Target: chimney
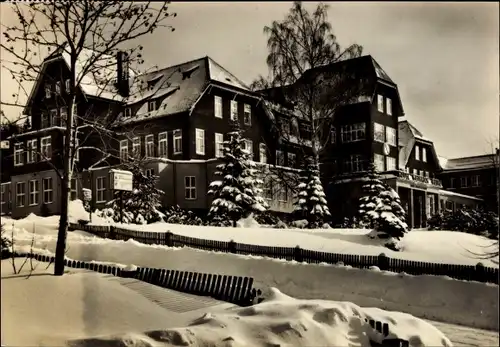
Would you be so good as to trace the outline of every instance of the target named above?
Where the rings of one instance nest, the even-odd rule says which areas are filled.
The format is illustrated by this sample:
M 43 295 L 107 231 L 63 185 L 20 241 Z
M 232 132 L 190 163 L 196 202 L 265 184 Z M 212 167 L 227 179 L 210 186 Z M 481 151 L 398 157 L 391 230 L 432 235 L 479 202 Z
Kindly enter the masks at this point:
M 117 84 L 116 84 L 119 94 L 124 97 L 129 97 L 129 69 L 128 58 L 126 53 L 122 51 L 118 51 L 117 54 Z

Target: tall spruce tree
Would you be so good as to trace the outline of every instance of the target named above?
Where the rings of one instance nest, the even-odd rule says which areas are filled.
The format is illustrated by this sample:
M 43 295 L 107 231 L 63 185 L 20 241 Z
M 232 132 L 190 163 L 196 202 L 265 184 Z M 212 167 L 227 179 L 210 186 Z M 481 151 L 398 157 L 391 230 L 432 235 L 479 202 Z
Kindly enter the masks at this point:
M 310 159 L 306 161 L 303 169 L 300 173 L 298 189 L 298 200 L 296 200 L 293 214 L 298 218 L 307 220 L 308 223 L 307 228 L 317 228 L 321 226 L 327 216 L 330 216 L 330 214 L 322 184 L 319 176 L 320 172 L 314 160 Z
M 364 195 L 360 198 L 359 213 L 360 219 L 364 226 L 371 229 L 375 228 L 376 224 L 375 222 L 378 216 L 374 212 L 380 200 L 379 194 L 387 189 L 384 184 L 381 180 L 379 175 L 377 172 L 374 164 L 370 162 L 367 172 L 367 178 L 366 183 L 362 186 L 362 190 Z
M 214 197 L 209 212 L 209 218 L 216 220 L 227 218 L 231 220 L 234 227 L 239 219 L 248 217 L 250 214 L 264 212 L 268 207 L 267 203 L 262 196 L 262 191 L 261 186 L 263 182 L 258 176 L 258 171 L 255 164 L 251 159 L 251 153 L 244 149 L 244 140 L 242 137 L 241 130 L 236 122 L 233 125 L 233 130 L 227 134 L 228 138 L 223 143 L 223 157 L 219 159 L 223 162 L 218 165 L 215 175 L 222 178 L 214 181 L 210 184 L 208 194 Z

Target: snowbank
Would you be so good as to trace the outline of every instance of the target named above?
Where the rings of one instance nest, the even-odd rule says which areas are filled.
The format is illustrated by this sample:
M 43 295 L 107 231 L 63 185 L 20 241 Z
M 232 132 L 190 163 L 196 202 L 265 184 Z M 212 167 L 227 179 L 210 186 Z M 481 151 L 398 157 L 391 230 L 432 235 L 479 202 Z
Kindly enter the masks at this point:
M 10 275 L 10 263 L 2 260 L 2 343 L 9 345 L 67 345 L 76 347 L 125 345 L 130 347 L 150 345 L 173 346 L 183 345 L 206 346 L 244 346 L 261 347 L 274 345 L 289 346 L 348 346 L 370 347 L 369 338 L 378 342 L 383 338 L 366 323 L 364 319 L 372 319 L 389 323 L 391 336 L 410 340 L 411 345 L 440 347 L 452 346 L 451 342 L 436 328 L 428 323 L 407 314 L 360 307 L 351 303 L 319 300 L 298 300 L 285 295 L 273 288 L 267 302 L 247 308 L 230 308 L 225 310 L 208 308 L 202 316 L 192 317 L 184 316 L 160 307 L 139 294 L 100 274 L 74 271 L 62 277 L 43 276 L 48 272 L 41 270 L 27 280 L 23 277 Z

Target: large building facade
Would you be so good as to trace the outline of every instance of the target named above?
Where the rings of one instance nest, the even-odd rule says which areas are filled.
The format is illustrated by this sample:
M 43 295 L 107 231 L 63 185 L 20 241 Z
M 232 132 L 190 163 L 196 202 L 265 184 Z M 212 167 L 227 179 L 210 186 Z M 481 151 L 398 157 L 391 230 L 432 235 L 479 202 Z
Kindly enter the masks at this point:
M 178 205 L 184 209 L 206 211 L 211 202 L 207 192 L 222 150 L 222 144 L 234 121 L 242 128 L 246 146 L 260 166 L 265 177 L 265 193 L 272 211 L 286 213 L 293 211 L 294 195 L 282 176 L 294 177 L 300 168 L 303 150 L 299 144 L 279 137 L 276 127 L 293 125 L 297 130 L 296 136 L 307 139 L 307 124 L 282 107 L 270 102 L 264 93 L 252 91 L 240 80 L 208 56 L 139 76 L 133 76 L 121 58 L 116 56 L 116 89 L 103 89 L 81 86 L 77 101 L 78 161 L 72 182 L 71 199 L 81 198 L 83 188 L 91 189 L 94 207 L 101 208 L 114 196 L 110 184 L 109 170 L 120 167 L 132 157 L 140 160 L 147 173 L 159 176 L 158 185 L 165 193 L 163 202 L 165 206 Z M 441 164 L 432 143 L 406 120 L 396 84 L 370 55 L 342 63 L 361 73 L 368 86 L 357 100 L 339 109 L 332 124 L 330 145 L 321 157 L 321 174 L 330 207 L 334 215 L 340 218 L 356 215 L 363 177 L 369 163 L 373 162 L 388 184 L 397 190 L 408 213 L 410 227 L 424 227 L 429 216 L 446 208 L 457 208 L 462 205 L 474 207 L 490 202 L 490 195 L 474 190 L 458 190 L 446 185 L 455 172 Z M 17 218 L 32 213 L 57 213 L 59 209 L 60 182 L 57 172 L 62 166 L 65 119 L 65 89 L 68 71 L 66 55 L 61 50 L 45 60 L 40 78 L 33 88 L 25 113 L 31 117 L 32 128 L 9 138 L 10 147 L 2 151 L 2 166 L 9 169 L 8 175 L 2 174 L 2 213 L 8 213 Z M 113 136 L 104 135 L 88 124 L 96 124 L 113 132 Z M 147 86 L 140 90 L 136 85 Z

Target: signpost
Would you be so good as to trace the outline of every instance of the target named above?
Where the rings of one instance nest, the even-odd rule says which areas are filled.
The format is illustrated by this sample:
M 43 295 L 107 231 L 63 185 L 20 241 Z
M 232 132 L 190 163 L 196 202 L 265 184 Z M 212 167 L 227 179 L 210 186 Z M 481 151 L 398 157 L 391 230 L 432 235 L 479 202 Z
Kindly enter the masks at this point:
M 111 169 L 110 172 L 110 178 L 111 186 L 113 190 L 120 191 L 120 219 L 123 224 L 123 191 L 133 191 L 133 176 L 132 172 L 123 170 Z

